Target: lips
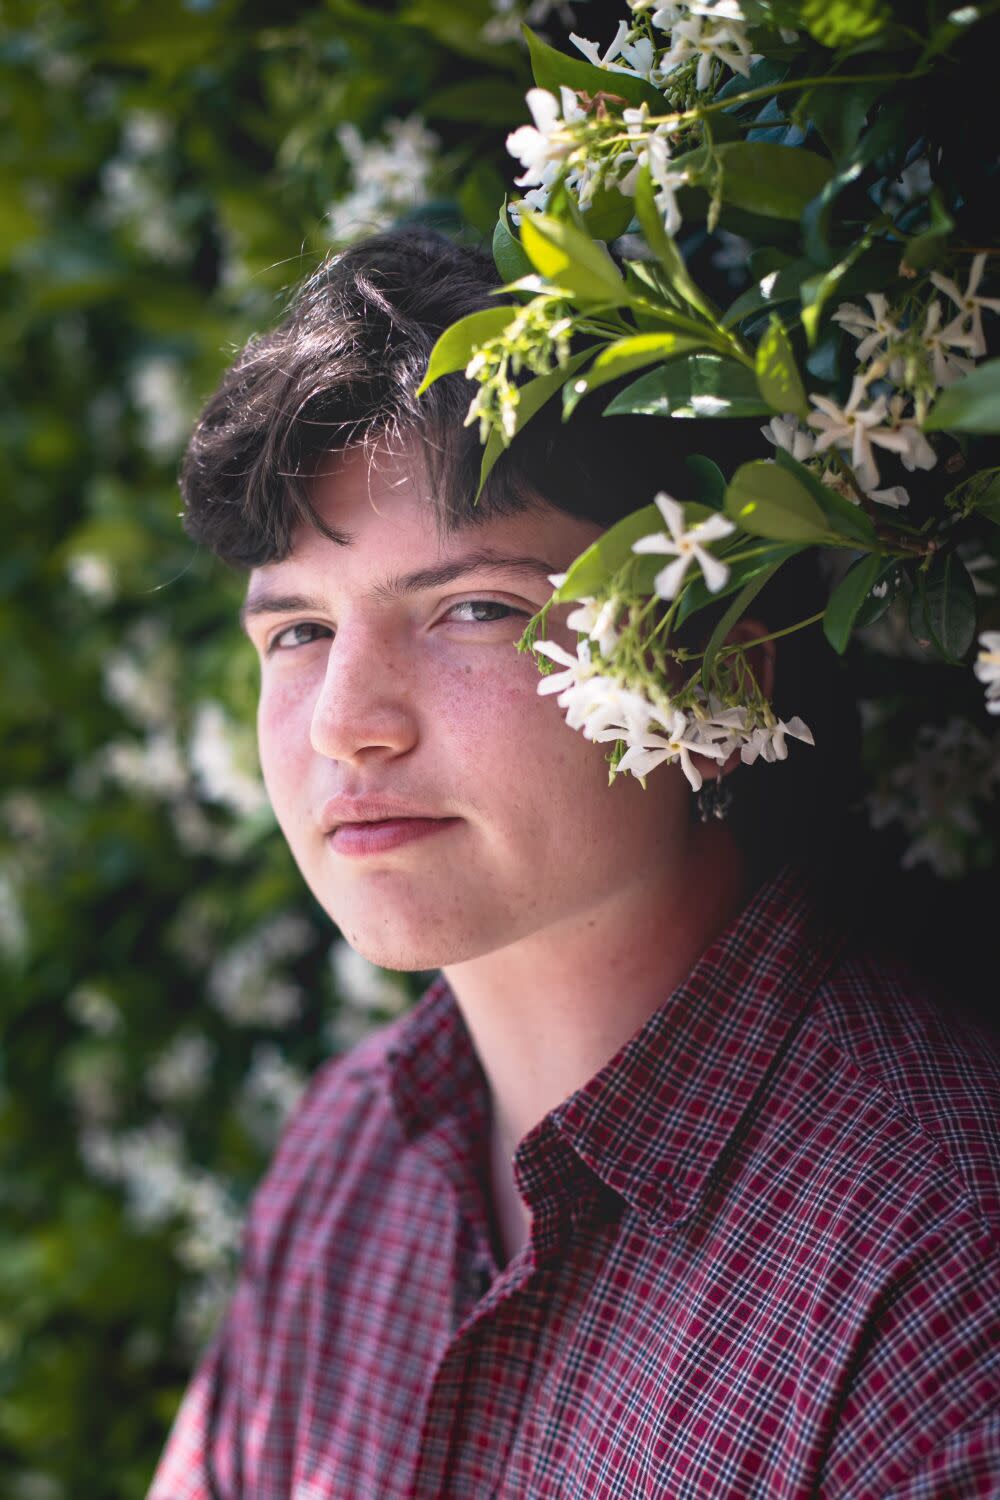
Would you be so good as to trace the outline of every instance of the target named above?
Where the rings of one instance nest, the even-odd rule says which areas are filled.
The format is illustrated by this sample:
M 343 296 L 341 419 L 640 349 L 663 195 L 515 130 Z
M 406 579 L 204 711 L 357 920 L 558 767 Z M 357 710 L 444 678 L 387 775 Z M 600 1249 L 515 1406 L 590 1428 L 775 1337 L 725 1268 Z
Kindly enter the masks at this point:
M 435 821 L 448 817 L 432 810 L 397 799 L 371 796 L 348 797 L 342 796 L 330 799 L 320 810 L 318 821 L 324 834 L 330 835 L 343 826 L 353 824 L 364 825 L 406 820 Z
M 380 854 L 445 831 L 457 825 L 461 820 L 454 818 L 438 818 L 399 817 L 390 819 L 342 822 L 327 834 L 327 842 L 339 855 L 362 856 Z

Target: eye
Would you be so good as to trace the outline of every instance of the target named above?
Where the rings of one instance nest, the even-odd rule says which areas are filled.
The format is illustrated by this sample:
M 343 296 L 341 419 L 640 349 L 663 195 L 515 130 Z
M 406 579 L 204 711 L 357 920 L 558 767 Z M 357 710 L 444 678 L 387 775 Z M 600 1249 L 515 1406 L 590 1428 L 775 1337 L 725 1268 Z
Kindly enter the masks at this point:
M 267 654 L 270 655 L 278 651 L 286 651 L 290 649 L 295 649 L 294 646 L 290 648 L 279 644 L 285 636 L 297 631 L 328 630 L 328 627 L 319 626 L 311 622 L 299 622 L 280 631 L 273 637 L 267 647 Z M 297 644 L 309 644 L 312 642 L 308 640 Z
M 489 611 L 497 612 L 485 617 L 474 617 L 461 622 L 481 624 L 494 623 L 512 617 L 528 617 L 526 611 L 520 610 L 497 601 L 484 599 L 472 599 L 459 602 L 449 609 L 448 615 L 454 615 L 456 610 Z

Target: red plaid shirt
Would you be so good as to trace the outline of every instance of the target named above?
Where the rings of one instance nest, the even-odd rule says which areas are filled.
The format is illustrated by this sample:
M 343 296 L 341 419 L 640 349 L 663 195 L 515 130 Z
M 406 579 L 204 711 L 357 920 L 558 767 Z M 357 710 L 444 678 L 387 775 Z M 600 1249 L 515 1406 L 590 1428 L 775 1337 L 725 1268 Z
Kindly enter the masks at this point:
M 974 1030 L 944 1021 L 903 966 L 853 949 L 847 933 L 826 916 L 802 867 L 787 864 L 704 952 L 684 982 L 591 1080 L 546 1115 L 517 1145 L 515 1179 L 532 1216 L 532 1242 L 500 1270 L 486 1200 L 488 1102 L 484 1076 L 449 987 L 440 977 L 411 1011 L 319 1069 L 286 1129 L 248 1215 L 241 1277 L 226 1316 L 194 1375 L 163 1453 L 147 1500 L 488 1500 L 609 1500 L 613 1497 L 922 1500 L 1000 1494 L 1000 1059 Z

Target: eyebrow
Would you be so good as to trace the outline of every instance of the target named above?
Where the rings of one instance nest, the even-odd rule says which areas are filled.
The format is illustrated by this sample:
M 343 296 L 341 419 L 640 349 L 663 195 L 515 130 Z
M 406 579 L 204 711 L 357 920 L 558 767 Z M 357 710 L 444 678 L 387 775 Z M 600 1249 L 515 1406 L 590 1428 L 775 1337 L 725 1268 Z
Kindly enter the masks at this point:
M 468 573 L 484 571 L 511 573 L 548 580 L 548 575 L 558 570 L 553 563 L 537 557 L 499 554 L 489 549 L 482 549 L 464 554 L 448 562 L 402 574 L 392 575 L 372 586 L 366 597 L 381 602 L 443 586 Z M 239 610 L 239 624 L 246 633 L 248 621 L 253 617 L 305 610 L 321 612 L 326 608 L 326 601 L 313 594 L 259 590 L 248 596 Z

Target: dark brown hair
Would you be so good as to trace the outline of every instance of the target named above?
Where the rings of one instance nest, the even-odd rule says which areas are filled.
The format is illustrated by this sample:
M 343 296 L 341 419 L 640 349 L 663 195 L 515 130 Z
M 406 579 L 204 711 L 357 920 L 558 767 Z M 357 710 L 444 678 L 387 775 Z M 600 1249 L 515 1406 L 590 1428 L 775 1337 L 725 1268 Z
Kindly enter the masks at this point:
M 336 542 L 343 539 L 315 513 L 308 486 L 327 454 L 352 446 L 416 440 L 426 466 L 435 526 L 440 534 L 544 503 L 605 526 L 644 504 L 661 488 L 683 499 L 692 487 L 686 457 L 705 452 L 728 474 L 744 459 L 769 455 L 756 421 L 668 421 L 638 415 L 601 416 L 617 387 L 609 386 L 584 399 L 564 424 L 558 398 L 545 405 L 500 457 L 474 506 L 482 453 L 477 426 L 463 426 L 473 389 L 461 371 L 438 379 L 420 398 L 414 397 L 439 334 L 456 319 L 500 301 L 490 293 L 502 283 L 491 256 L 425 227 L 402 227 L 366 238 L 328 259 L 298 288 L 276 328 L 247 342 L 204 407 L 184 456 L 180 477 L 185 532 L 230 566 L 246 570 L 286 558 L 296 526 L 305 521 Z M 815 733 L 816 749 L 792 742 L 788 762 L 777 768 L 762 762 L 735 774 L 732 820 L 738 837 L 763 870 L 835 825 L 858 788 L 859 729 L 847 672 L 813 626 L 780 641 L 774 702 L 779 716 L 801 715 Z M 788 562 L 754 602 L 753 614 L 773 630 L 815 612 L 822 581 L 811 553 Z M 726 604 L 719 604 L 695 618 L 708 630 Z

